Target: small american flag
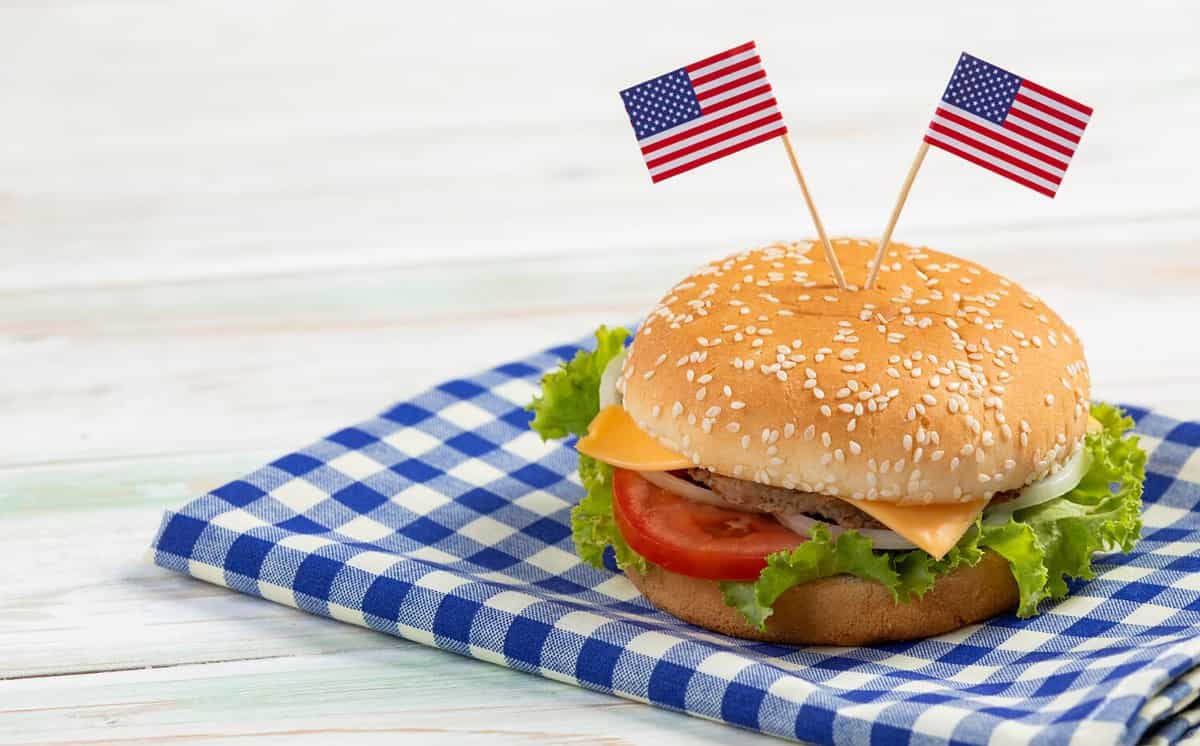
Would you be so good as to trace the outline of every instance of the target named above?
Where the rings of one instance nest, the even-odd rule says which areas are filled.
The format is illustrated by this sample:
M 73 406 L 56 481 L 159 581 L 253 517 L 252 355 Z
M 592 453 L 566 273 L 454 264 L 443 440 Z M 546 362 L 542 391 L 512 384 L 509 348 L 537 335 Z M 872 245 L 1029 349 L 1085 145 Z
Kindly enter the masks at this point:
M 1092 109 L 1061 94 L 1015 75 L 963 52 L 924 138 L 925 142 L 952 153 L 1050 197 L 1055 195 L 1092 113 Z
M 714 55 L 622 91 L 621 96 L 653 182 L 658 182 L 754 145 L 787 133 L 755 45 L 753 41 Z

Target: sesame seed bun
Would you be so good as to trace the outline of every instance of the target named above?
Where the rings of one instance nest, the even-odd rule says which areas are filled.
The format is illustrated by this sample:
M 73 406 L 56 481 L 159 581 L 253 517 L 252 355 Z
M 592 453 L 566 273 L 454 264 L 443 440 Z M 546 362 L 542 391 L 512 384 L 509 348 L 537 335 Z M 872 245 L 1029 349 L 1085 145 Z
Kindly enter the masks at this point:
M 780 596 L 763 632 L 748 624 L 739 612 L 725 604 L 717 581 L 683 576 L 652 565 L 644 575 L 631 568 L 626 570 L 627 577 L 654 606 L 690 623 L 728 635 L 785 644 L 851 646 L 923 638 L 948 632 L 1017 608 L 1018 590 L 1008 564 L 1001 556 L 989 551 L 975 567 L 964 566 L 940 578 L 921 599 L 895 605 L 889 591 L 878 583 L 843 575 L 819 579 L 791 588 Z
M 1090 385 L 1082 347 L 1074 332 L 1053 310 L 1017 284 L 973 262 L 927 248 L 892 243 L 873 290 L 839 291 L 818 243 L 800 242 L 745 251 L 710 263 L 674 286 L 646 318 L 636 334 L 620 380 L 625 408 L 641 428 L 665 445 L 716 473 L 770 485 L 849 498 L 912 504 L 974 500 L 1021 487 L 1046 475 L 1077 450 L 1086 431 Z M 876 242 L 841 238 L 833 242 L 851 288 L 864 284 Z

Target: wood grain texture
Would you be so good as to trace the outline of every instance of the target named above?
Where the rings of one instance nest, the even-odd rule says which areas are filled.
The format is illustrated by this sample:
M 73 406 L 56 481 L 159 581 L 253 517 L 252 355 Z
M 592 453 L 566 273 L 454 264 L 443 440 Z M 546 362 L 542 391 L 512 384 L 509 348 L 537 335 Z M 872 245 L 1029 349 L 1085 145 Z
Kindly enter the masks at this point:
M 1200 17 L 1195 4 L 1019 3 L 1000 13 L 956 3 L 923 10 L 876 1 L 835 6 L 744 4 L 731 18 L 715 0 L 681 6 L 610 3 L 418 6 L 392 4 L 68 1 L 0 4 L 0 308 L 0 567 L 0 741 L 34 743 L 139 740 L 328 742 L 332 739 L 582 743 L 751 742 L 751 735 L 457 657 L 180 578 L 146 564 L 143 552 L 163 510 L 427 386 L 643 313 L 671 280 L 718 252 L 811 233 L 781 149 L 755 148 L 652 189 L 614 93 L 621 87 L 750 37 L 762 50 L 806 176 L 831 235 L 876 235 L 960 45 L 1094 106 L 1097 112 L 1057 199 L 1044 199 L 941 153 L 928 157 L 895 237 L 966 254 L 1018 279 L 1051 302 L 1085 339 L 1098 398 L 1151 405 L 1177 417 L 1200 417 L 1200 355 L 1191 329 L 1200 317 L 1200 151 L 1193 131 L 1200 109 L 1193 34 Z

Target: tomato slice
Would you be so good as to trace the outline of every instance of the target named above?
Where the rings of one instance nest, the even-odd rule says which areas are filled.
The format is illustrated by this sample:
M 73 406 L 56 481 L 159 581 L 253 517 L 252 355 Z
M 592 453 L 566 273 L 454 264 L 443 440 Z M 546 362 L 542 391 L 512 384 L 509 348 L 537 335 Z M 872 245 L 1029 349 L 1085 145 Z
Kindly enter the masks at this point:
M 635 471 L 613 468 L 614 514 L 617 525 L 630 547 L 651 562 L 673 572 L 698 578 L 730 580 L 754 580 L 766 565 L 765 556 L 777 551 L 791 549 L 804 541 L 803 537 L 788 529 L 768 515 L 743 512 L 691 501 L 650 483 Z

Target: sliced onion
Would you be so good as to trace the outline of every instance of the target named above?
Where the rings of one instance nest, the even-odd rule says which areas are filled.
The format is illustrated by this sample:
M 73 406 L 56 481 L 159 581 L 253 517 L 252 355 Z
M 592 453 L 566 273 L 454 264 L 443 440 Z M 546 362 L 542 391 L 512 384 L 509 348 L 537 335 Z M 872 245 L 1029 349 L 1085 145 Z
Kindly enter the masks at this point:
M 726 501 L 714 492 L 704 487 L 664 471 L 644 471 L 638 473 L 645 479 L 655 485 L 672 493 L 693 501 L 723 508 L 745 512 L 756 512 Z
M 600 409 L 614 405 L 621 404 L 622 398 L 617 386 L 627 354 L 627 349 L 623 348 L 616 356 L 611 359 L 605 368 L 600 379 L 599 396 Z
M 811 530 L 814 525 L 820 523 L 826 525 L 832 535 L 837 536 L 847 530 L 853 530 L 863 536 L 872 539 L 874 548 L 881 549 L 914 549 L 918 547 L 894 531 L 883 529 L 871 529 L 861 528 L 849 529 L 812 518 L 806 515 L 797 513 L 788 514 L 774 514 L 778 521 L 790 529 L 803 536 L 811 536 Z
M 984 514 L 987 522 L 1003 522 L 1016 511 L 1044 503 L 1068 493 L 1079 484 L 1090 468 L 1092 459 L 1086 449 L 1081 449 L 1056 472 L 1039 481 L 1024 487 L 1018 498 L 987 508 Z

